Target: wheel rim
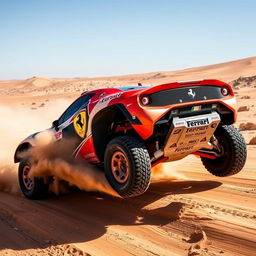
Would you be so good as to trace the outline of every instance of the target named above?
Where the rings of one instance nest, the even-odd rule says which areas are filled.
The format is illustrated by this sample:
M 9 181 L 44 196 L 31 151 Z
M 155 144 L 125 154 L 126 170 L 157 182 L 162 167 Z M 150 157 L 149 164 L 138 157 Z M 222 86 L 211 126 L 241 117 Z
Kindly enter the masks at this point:
M 117 151 L 112 155 L 111 164 L 111 168 L 113 176 L 117 182 L 121 183 L 125 183 L 127 180 L 129 176 L 129 169 L 128 160 L 124 153 L 121 152 L 121 151 Z
M 34 180 L 29 177 L 30 167 L 29 165 L 25 165 L 23 169 L 23 183 L 26 189 L 28 190 L 32 190 L 34 185 Z

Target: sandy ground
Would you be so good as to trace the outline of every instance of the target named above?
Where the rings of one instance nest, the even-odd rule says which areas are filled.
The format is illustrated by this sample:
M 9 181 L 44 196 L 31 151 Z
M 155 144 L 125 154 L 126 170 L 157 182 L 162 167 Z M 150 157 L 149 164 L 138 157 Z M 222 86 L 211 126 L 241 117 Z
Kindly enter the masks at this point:
M 30 201 L 20 196 L 0 193 L 0 236 L 0 255 L 87 255 L 146 255 L 252 255 L 256 248 L 256 212 L 255 208 L 256 200 L 256 190 L 255 185 L 256 173 L 252 162 L 255 162 L 255 147 L 249 147 L 249 160 L 243 172 L 233 177 L 227 178 L 215 178 L 206 172 L 197 158 L 191 157 L 182 163 L 166 166 L 175 175 L 168 180 L 153 182 L 148 191 L 140 197 L 124 200 L 98 193 L 74 192 L 64 196 L 54 197 L 45 201 Z
M 14 149 L 18 142 L 34 131 L 47 128 L 50 124 L 86 86 L 100 86 L 104 84 L 119 84 L 123 78 L 80 79 L 81 88 L 71 79 L 59 79 L 54 86 L 51 79 L 41 78 L 34 78 L 23 81 L 0 81 L 1 140 L 0 191 L 0 255 L 29 255 L 104 255 L 190 255 L 229 255 L 250 256 L 255 254 L 256 246 L 256 181 L 256 145 L 248 145 L 248 159 L 245 167 L 238 175 L 219 179 L 206 172 L 198 158 L 190 156 L 180 161 L 160 166 L 148 191 L 142 196 L 125 200 L 98 192 L 71 191 L 66 195 L 55 196 L 43 201 L 31 201 L 26 199 L 19 193 L 16 176 L 17 166 L 11 163 Z M 256 75 L 256 57 L 235 62 L 172 72 L 161 79 L 168 79 L 168 75 L 188 79 L 189 75 L 193 79 L 194 74 L 208 77 L 212 75 L 232 81 L 243 75 L 248 76 Z M 256 123 L 255 114 L 256 87 L 251 86 L 240 86 L 237 92 L 238 107 L 247 106 L 249 110 L 238 113 L 237 128 L 241 123 L 250 122 Z M 152 82 L 152 74 L 133 75 L 124 81 L 139 78 Z M 243 131 L 247 144 L 256 134 L 256 130 Z M 65 89 L 69 81 L 71 83 L 70 90 Z

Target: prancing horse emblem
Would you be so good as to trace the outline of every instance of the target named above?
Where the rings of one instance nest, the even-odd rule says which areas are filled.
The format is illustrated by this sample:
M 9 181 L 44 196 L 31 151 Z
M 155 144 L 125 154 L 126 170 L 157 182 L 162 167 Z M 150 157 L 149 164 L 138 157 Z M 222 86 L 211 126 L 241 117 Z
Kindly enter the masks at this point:
M 194 99 L 196 94 L 195 91 L 194 91 L 191 89 L 188 90 L 188 95 Z
M 79 111 L 78 115 L 76 115 L 73 121 L 74 128 L 76 132 L 78 135 L 79 136 L 83 139 L 85 137 L 86 131 L 86 114 L 85 110 L 80 112 Z

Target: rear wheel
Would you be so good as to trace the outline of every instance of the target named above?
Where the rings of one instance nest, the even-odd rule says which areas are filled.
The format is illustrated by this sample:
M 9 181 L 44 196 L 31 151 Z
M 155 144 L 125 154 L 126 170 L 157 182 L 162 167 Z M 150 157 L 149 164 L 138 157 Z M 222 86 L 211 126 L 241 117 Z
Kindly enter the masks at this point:
M 129 136 L 120 136 L 110 141 L 106 149 L 104 159 L 105 174 L 110 184 L 115 190 L 117 193 L 123 197 L 130 197 L 139 195 L 144 193 L 147 189 L 150 183 L 151 171 L 150 157 L 146 148 L 140 141 L 133 137 Z
M 222 152 L 221 156 L 220 156 L 215 159 L 201 158 L 203 164 L 208 171 L 214 175 L 222 177 L 233 175 L 241 171 L 246 161 L 247 153 L 246 144 L 244 139 L 241 133 L 232 125 L 220 125 L 215 132 L 215 136 L 217 140 Z
M 19 165 L 18 174 L 18 176 L 20 188 L 22 192 L 25 196 L 26 197 L 30 199 L 42 199 L 47 197 L 49 188 L 48 184 L 45 184 L 44 179 L 42 178 L 34 177 L 30 177 L 29 173 L 32 165 L 30 160 L 28 159 L 22 159 Z

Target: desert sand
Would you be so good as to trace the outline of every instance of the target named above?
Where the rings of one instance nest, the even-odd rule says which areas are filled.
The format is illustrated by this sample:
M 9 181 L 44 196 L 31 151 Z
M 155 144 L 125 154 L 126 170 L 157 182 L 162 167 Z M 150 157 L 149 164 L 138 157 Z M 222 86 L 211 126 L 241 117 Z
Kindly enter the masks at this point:
M 0 255 L 29 255 L 142 255 L 189 255 L 201 255 L 250 256 L 255 254 L 256 246 L 256 166 L 256 145 L 249 145 L 250 141 L 256 136 L 256 102 L 256 57 L 236 61 L 177 71 L 169 71 L 100 78 L 71 78 L 67 79 L 35 77 L 23 80 L 0 81 L 0 104 L 1 122 L 0 129 L 1 135 L 0 154 Z M 224 178 L 214 177 L 203 168 L 199 158 L 191 156 L 179 161 L 158 166 L 153 170 L 153 179 L 149 190 L 143 195 L 135 198 L 123 199 L 103 193 L 101 189 L 93 184 L 105 182 L 103 175 L 89 177 L 90 185 L 85 181 L 84 191 L 75 190 L 41 201 L 26 200 L 20 193 L 17 183 L 17 165 L 13 164 L 13 154 L 16 146 L 22 139 L 33 132 L 47 128 L 82 91 L 100 87 L 142 83 L 152 85 L 183 80 L 203 79 L 204 78 L 216 78 L 232 84 L 237 97 L 238 119 L 235 127 L 240 127 L 248 145 L 248 157 L 245 167 L 239 174 Z

